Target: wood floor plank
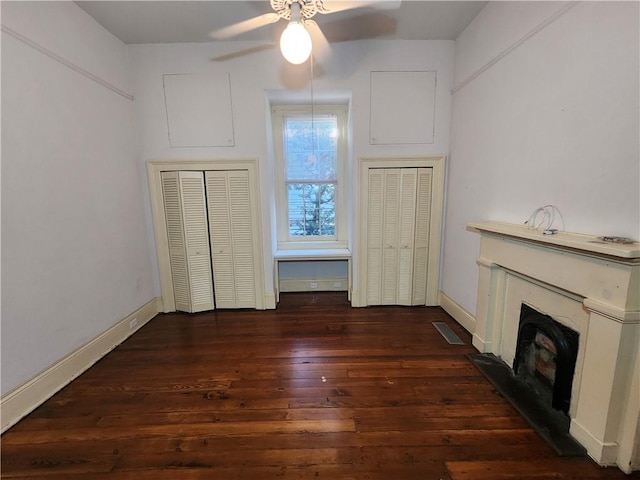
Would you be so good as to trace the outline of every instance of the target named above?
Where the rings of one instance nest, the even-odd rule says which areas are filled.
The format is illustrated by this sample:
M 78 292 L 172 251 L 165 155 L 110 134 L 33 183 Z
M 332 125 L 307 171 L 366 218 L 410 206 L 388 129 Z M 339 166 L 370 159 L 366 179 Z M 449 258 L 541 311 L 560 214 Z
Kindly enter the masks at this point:
M 579 480 L 585 480 L 607 478 L 615 479 L 638 478 L 638 475 L 626 476 L 620 471 L 602 468 L 592 463 L 569 458 L 563 459 L 553 458 L 542 461 L 510 460 L 465 461 L 461 462 L 447 462 L 447 467 L 450 471 L 452 480 L 496 480 L 511 479 L 515 480 L 546 479 Z
M 558 458 L 464 355 L 474 352 L 469 334 L 439 308 L 381 307 L 351 309 L 344 293 L 284 294 L 276 311 L 261 312 L 248 310 L 161 314 L 3 435 L 1 439 L 1 477 L 59 480 L 319 479 L 366 480 L 604 479 L 630 479 L 616 469 L 601 469 L 587 458 Z M 466 345 L 449 345 L 432 325 L 433 320 L 446 322 Z
M 136 426 L 136 428 L 108 427 L 70 428 L 58 430 L 17 431 L 6 433 L 3 438 L 3 444 L 13 445 L 20 444 L 50 443 L 54 441 L 88 441 L 137 437 L 142 438 L 165 436 L 172 436 L 177 434 L 202 435 L 224 435 L 228 436 L 252 434 L 269 435 L 273 434 L 299 432 L 328 432 L 355 431 L 355 424 L 353 420 L 347 419 L 329 420 L 265 421 L 237 422 L 226 422 L 222 423 L 214 422 L 181 424 L 160 424 Z

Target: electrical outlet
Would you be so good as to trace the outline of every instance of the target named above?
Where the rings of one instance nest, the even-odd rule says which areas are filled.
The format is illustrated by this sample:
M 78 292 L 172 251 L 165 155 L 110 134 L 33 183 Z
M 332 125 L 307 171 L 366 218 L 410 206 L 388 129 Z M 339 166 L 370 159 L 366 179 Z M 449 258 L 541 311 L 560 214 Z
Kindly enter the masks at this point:
M 316 282 L 311 282 L 310 284 L 310 288 L 313 289 L 318 289 L 318 283 Z
M 138 323 L 137 318 L 132 319 L 129 324 L 130 325 L 130 329 L 132 329 L 136 327 Z

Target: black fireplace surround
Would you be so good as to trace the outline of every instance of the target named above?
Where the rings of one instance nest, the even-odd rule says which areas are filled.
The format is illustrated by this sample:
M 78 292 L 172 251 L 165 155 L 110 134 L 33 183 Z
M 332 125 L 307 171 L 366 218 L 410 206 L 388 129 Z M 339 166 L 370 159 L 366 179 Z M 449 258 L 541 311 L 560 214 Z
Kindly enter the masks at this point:
M 549 316 L 541 313 L 522 303 L 515 358 L 512 370 L 518 375 L 531 375 L 526 366 L 526 357 L 538 334 L 541 333 L 554 343 L 555 351 L 555 380 L 552 386 L 551 405 L 554 409 L 559 410 L 568 415 L 571 397 L 572 386 L 578 350 L 579 333 L 559 323 Z

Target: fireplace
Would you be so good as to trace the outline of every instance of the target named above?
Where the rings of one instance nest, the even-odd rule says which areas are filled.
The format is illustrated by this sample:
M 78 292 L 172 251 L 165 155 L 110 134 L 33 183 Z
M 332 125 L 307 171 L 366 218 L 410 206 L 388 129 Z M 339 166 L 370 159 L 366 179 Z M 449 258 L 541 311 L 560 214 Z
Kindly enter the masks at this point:
M 521 309 L 516 350 L 513 366 L 513 371 L 526 382 L 529 386 L 547 405 L 568 415 L 575 367 L 577 358 L 579 333 L 559 323 L 552 318 L 537 311 L 526 304 L 522 304 Z
M 571 436 L 581 444 L 595 461 L 602 465 L 618 465 L 625 473 L 640 469 L 640 244 L 608 244 L 586 235 L 563 233 L 549 236 L 523 226 L 493 222 L 482 222 L 469 225 L 470 230 L 481 234 L 480 247 L 477 311 L 472 333 L 474 346 L 482 353 L 491 353 L 520 374 L 530 376 L 539 389 L 547 388 L 548 401 L 568 417 Z

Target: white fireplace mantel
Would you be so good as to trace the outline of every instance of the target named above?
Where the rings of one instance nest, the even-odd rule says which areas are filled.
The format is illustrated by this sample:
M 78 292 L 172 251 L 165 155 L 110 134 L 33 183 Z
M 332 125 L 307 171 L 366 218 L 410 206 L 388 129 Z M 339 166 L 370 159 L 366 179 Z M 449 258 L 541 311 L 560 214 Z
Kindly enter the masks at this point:
M 477 222 L 469 225 L 467 229 L 481 234 L 477 310 L 473 344 L 479 351 L 495 354 L 512 367 L 519 320 L 518 309 L 525 303 L 576 330 L 581 335 L 570 409 L 571 435 L 585 447 L 589 455 L 601 465 L 617 465 L 624 471 L 640 470 L 640 243 L 622 244 L 604 242 L 593 236 L 561 232 L 551 236 L 525 226 L 496 222 Z

